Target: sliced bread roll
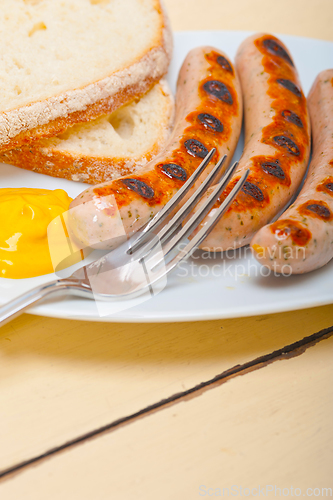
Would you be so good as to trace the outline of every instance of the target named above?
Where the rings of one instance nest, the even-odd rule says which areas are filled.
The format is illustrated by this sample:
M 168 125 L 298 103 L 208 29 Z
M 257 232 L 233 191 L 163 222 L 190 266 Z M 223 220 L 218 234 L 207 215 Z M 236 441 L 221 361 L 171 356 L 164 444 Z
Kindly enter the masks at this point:
M 141 96 L 166 73 L 171 55 L 172 41 L 170 27 L 159 0 L 1 0 L 0 17 L 0 152 L 40 138 L 57 135 L 74 124 L 88 121 L 116 109 L 136 96 Z
M 133 172 L 145 165 L 155 155 L 162 149 L 169 136 L 173 122 L 174 108 L 174 101 L 166 81 L 160 81 L 147 94 L 131 103 L 120 108 L 111 114 L 105 115 L 88 123 L 73 126 L 62 135 L 52 138 L 40 140 L 29 145 L 4 152 L 0 156 L 0 162 L 8 163 L 36 172 L 67 179 L 95 184 L 116 178 Z

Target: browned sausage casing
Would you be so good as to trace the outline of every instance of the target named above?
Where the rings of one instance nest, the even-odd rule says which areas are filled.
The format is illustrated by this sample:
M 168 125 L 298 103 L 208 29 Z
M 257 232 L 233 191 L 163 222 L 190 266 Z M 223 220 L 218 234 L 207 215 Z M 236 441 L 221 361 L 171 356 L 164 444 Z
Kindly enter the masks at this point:
M 323 266 L 333 258 L 333 68 L 319 74 L 313 85 L 309 94 L 308 101 L 312 126 L 313 146 L 313 155 L 306 181 L 295 203 L 274 223 L 266 226 L 259 231 L 252 240 L 251 245 L 259 262 L 278 272 L 292 273 L 296 274 L 308 272 Z

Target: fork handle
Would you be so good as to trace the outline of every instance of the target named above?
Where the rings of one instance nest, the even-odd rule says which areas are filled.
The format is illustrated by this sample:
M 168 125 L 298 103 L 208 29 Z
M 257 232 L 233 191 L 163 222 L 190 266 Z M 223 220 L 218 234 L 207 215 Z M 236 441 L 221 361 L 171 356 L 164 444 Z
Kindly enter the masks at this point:
M 49 295 L 54 294 L 67 292 L 73 294 L 83 296 L 87 296 L 91 294 L 91 290 L 83 285 L 79 280 L 60 279 L 52 281 L 28 291 L 25 293 L 9 302 L 0 308 L 0 327 L 22 313 L 28 308 L 35 304 Z

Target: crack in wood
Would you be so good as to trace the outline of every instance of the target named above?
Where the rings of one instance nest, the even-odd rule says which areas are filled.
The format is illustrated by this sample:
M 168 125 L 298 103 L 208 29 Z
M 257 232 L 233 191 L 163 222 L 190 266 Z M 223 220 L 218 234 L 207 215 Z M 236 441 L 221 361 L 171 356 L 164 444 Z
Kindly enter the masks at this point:
M 20 463 L 7 469 L 0 471 L 0 478 L 8 479 L 19 473 L 22 469 L 48 458 L 62 451 L 107 432 L 112 432 L 141 418 L 147 417 L 156 412 L 181 402 L 189 400 L 199 396 L 206 391 L 221 385 L 236 377 L 241 376 L 264 367 L 277 361 L 291 359 L 304 353 L 307 349 L 328 338 L 333 335 L 333 326 L 332 326 L 302 339 L 266 355 L 261 356 L 241 365 L 237 365 L 221 373 L 210 379 L 182 392 L 173 395 L 125 417 L 116 420 L 110 423 L 49 450 L 42 454 Z

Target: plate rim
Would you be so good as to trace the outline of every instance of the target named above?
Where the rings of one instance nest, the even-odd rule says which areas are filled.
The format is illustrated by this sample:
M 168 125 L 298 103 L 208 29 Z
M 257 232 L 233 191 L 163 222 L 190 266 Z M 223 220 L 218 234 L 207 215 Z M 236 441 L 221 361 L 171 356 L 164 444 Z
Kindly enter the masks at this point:
M 153 310 L 149 316 L 132 315 L 128 314 L 129 308 L 121 313 L 103 317 L 91 314 L 85 315 L 73 313 L 65 309 L 58 308 L 62 301 L 66 302 L 66 298 L 54 303 L 41 304 L 24 311 L 28 314 L 58 319 L 65 319 L 81 321 L 117 323 L 173 323 L 227 319 L 271 314 L 275 314 L 329 305 L 333 304 L 333 298 L 323 296 L 321 300 L 314 300 L 310 297 L 306 297 L 299 301 L 294 301 L 290 303 L 287 299 L 277 304 L 264 304 L 252 310 L 248 307 L 234 308 L 230 311 L 223 310 L 219 311 L 211 309 L 180 313 L 174 313 L 170 316 L 161 313 L 155 314 Z M 174 46 L 174 55 L 176 52 L 176 38 L 200 36 L 216 34 L 233 35 L 246 37 L 254 33 L 262 33 L 251 30 L 182 30 L 173 32 L 175 41 Z M 331 45 L 333 50 L 333 41 L 297 35 L 271 32 L 282 39 L 291 39 L 299 41 L 314 42 Z M 76 299 L 81 302 L 89 299 Z M 55 276 L 51 274 L 46 276 L 50 277 Z

